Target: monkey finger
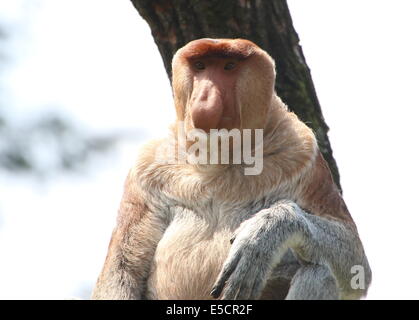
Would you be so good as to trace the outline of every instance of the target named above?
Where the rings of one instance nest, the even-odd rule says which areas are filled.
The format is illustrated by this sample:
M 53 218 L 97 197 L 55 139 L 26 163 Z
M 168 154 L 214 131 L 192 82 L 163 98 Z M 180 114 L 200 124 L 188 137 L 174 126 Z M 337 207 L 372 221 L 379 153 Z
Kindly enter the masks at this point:
M 231 285 L 229 285 L 225 288 L 224 293 L 222 297 L 223 300 L 232 300 L 230 299 L 239 300 L 246 300 L 250 299 L 252 291 L 253 285 L 252 281 L 249 279 L 243 278 L 238 281 L 235 281 L 236 285 L 233 285 L 234 281 L 231 281 Z
M 210 295 L 215 298 L 218 298 L 223 290 L 225 286 L 227 280 L 228 280 L 235 270 L 238 264 L 241 257 L 240 253 L 236 252 L 231 258 L 229 257 L 225 263 L 211 291 Z
M 250 261 L 244 262 L 242 258 L 234 273 L 228 281 L 223 293 L 222 300 L 246 300 L 255 299 L 260 296 L 262 286 L 261 285 L 264 281 L 264 273 L 261 269 L 249 264 Z
M 242 300 L 251 300 L 258 299 L 262 293 L 264 287 L 266 283 L 269 273 L 270 260 L 266 254 L 262 254 L 256 249 L 250 250 L 249 249 L 242 252 L 242 256 L 234 272 L 230 277 L 224 289 L 222 299 L 231 300 L 229 299 Z
M 266 282 L 266 277 L 264 280 L 264 276 L 263 273 L 260 273 L 258 277 L 254 278 L 253 283 L 253 285 L 248 295 L 248 298 L 246 299 L 253 300 L 258 299 L 262 293 L 264 287 Z
M 238 300 L 254 300 L 259 298 L 262 292 L 264 285 L 263 286 L 264 281 L 262 273 L 259 272 L 256 276 L 253 276 L 253 277 L 249 274 L 245 276 L 246 281 L 242 281 L 242 283 L 238 293 L 237 294 L 235 299 Z
M 235 269 L 231 276 L 229 278 L 225 286 L 222 298 L 224 300 L 228 300 L 247 299 L 253 286 L 253 274 L 258 272 L 250 259 L 248 259 L 248 251 L 242 255 L 242 256 Z

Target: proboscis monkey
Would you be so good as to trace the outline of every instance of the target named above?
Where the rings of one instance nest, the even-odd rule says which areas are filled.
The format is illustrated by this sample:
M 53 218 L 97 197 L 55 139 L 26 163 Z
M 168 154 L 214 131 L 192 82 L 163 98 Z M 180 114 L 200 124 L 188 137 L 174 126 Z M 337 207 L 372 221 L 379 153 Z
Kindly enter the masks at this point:
M 105 263 L 92 296 L 96 299 L 356 299 L 365 295 L 371 280 L 371 271 L 355 225 L 337 187 L 334 183 L 328 166 L 320 152 L 313 131 L 290 112 L 274 91 L 275 67 L 271 57 L 252 42 L 241 39 L 199 39 L 191 42 L 179 50 L 173 58 L 173 90 L 177 119 L 168 138 L 149 143 L 142 150 L 127 178 L 116 227 L 113 233 Z M 246 130 L 263 129 L 262 169 L 259 174 L 245 175 L 244 170 L 249 163 L 194 163 L 180 161 L 180 153 L 172 155 L 172 161 L 155 161 L 169 150 L 179 150 L 181 131 L 187 135 L 194 130 L 208 136 L 215 129 L 238 130 L 241 134 Z M 221 147 L 218 143 L 210 146 L 209 154 Z M 254 155 L 257 145 L 254 141 L 251 145 Z M 186 147 L 191 146 L 191 141 L 187 140 Z M 197 153 L 188 149 L 187 154 Z

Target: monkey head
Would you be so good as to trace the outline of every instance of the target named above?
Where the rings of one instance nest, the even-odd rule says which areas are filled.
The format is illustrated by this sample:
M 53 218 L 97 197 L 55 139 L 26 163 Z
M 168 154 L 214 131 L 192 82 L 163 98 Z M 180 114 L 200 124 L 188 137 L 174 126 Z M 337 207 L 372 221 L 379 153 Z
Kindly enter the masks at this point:
M 274 89 L 275 81 L 275 65 L 273 59 L 264 51 L 251 41 L 240 39 L 213 39 L 205 38 L 192 41 L 180 49 L 174 56 L 172 65 L 173 75 L 172 83 L 175 106 L 178 120 L 185 122 L 185 129 L 189 130 L 194 128 L 201 129 L 207 132 L 211 129 L 263 129 L 267 120 L 268 111 L 276 94 Z

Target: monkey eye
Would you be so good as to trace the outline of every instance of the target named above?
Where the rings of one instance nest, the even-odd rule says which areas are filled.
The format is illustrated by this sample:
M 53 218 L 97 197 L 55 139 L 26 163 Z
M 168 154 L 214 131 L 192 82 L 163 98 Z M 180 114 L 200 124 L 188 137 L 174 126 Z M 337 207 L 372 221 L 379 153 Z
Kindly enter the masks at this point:
M 235 63 L 233 62 L 229 62 L 224 66 L 224 70 L 231 70 L 235 67 Z
M 194 65 L 195 69 L 200 70 L 204 70 L 205 68 L 205 64 L 203 62 L 199 61 L 195 62 Z

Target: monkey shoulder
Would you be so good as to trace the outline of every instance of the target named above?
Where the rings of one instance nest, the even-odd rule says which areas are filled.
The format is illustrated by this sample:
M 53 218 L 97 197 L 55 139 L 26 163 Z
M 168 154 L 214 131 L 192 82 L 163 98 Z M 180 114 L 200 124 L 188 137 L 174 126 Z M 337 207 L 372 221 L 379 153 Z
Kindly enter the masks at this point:
M 354 224 L 352 218 L 340 191 L 335 183 L 334 183 L 332 175 L 327 163 L 320 151 L 319 151 L 310 169 L 298 179 L 298 188 L 296 194 L 297 204 L 303 209 L 309 213 L 330 219 Z
M 159 159 L 162 146 L 167 145 L 168 143 L 167 139 L 150 140 L 143 145 L 142 145 L 137 153 L 137 156 L 127 175 L 125 182 L 122 203 L 126 202 L 139 204 L 140 203 L 144 205 L 152 200 L 153 190 L 157 189 L 162 182 L 163 177 L 160 175 L 160 171 L 164 171 L 165 166 Z
M 139 149 L 137 157 L 134 164 L 131 168 L 129 172 L 129 178 L 138 182 L 144 182 L 145 186 L 153 181 L 153 179 L 157 177 L 159 171 L 164 169 L 165 166 L 167 166 L 167 149 L 170 147 L 171 141 L 169 138 L 163 138 L 161 139 L 148 141 Z
M 285 116 L 279 121 L 276 130 L 275 141 L 271 145 L 276 145 L 282 146 L 282 152 L 279 152 L 273 160 L 280 164 L 279 170 L 289 174 L 289 176 L 282 175 L 281 177 L 285 184 L 291 184 L 288 188 L 292 200 L 296 202 L 302 209 L 314 215 L 326 217 L 330 219 L 354 223 L 342 197 L 341 193 L 334 181 L 330 169 L 319 148 L 313 131 L 305 124 L 292 112 L 287 112 Z

